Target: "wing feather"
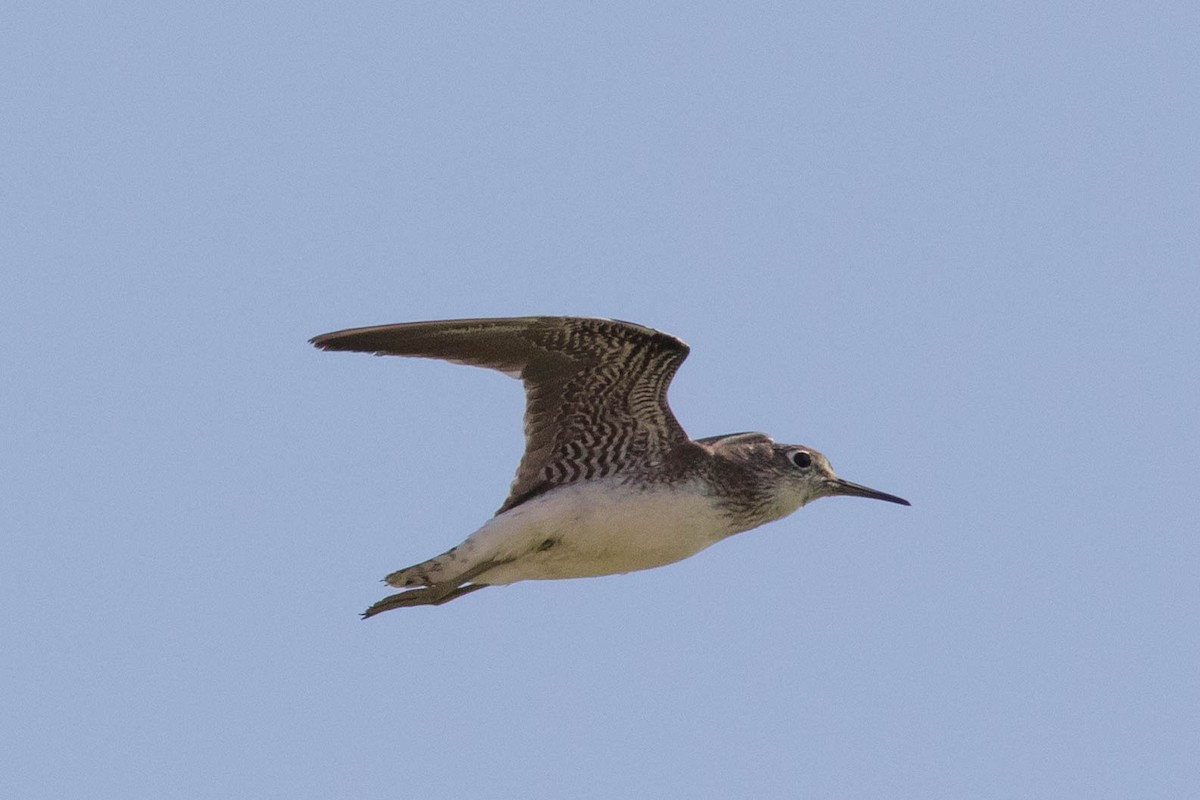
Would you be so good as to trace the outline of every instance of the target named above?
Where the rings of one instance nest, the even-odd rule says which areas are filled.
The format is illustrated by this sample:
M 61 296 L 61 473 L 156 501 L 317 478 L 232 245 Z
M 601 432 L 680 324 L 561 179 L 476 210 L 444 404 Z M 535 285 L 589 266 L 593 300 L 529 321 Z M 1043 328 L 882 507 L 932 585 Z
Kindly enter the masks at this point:
M 415 322 L 350 329 L 316 336 L 311 343 L 322 349 L 429 358 L 494 369 L 523 381 L 526 392 L 524 423 L 526 447 L 507 499 L 498 514 L 556 486 L 610 475 L 641 466 L 661 466 L 673 448 L 690 441 L 668 406 L 666 396 L 669 383 L 690 350 L 683 341 L 651 328 L 618 320 L 578 317 L 523 317 Z

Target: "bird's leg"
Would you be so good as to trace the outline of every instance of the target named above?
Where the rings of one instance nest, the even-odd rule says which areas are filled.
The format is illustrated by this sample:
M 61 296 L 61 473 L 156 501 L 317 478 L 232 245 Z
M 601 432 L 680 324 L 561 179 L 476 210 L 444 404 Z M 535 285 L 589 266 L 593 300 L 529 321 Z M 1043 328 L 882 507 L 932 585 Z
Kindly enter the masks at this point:
M 485 583 L 466 583 L 473 578 L 506 561 L 488 561 L 477 565 L 453 579 L 422 588 L 409 590 L 391 595 L 375 603 L 362 613 L 362 618 L 365 619 L 388 610 L 425 605 L 440 605 L 489 585 Z
M 364 619 L 392 609 L 425 605 L 435 606 L 440 605 L 489 585 L 481 583 L 455 587 L 448 591 L 443 590 L 444 584 L 397 593 L 384 598 L 371 606 L 360 615 Z

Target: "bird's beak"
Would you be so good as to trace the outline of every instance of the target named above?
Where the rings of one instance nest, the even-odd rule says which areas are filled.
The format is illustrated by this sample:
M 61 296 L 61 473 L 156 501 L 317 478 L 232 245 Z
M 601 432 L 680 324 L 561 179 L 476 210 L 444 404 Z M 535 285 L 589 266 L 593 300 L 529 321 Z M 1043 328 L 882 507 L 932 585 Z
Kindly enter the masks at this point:
M 840 495 L 864 497 L 910 506 L 909 501 L 899 497 L 869 488 L 865 486 L 834 477 L 829 480 L 828 487 L 829 495 Z

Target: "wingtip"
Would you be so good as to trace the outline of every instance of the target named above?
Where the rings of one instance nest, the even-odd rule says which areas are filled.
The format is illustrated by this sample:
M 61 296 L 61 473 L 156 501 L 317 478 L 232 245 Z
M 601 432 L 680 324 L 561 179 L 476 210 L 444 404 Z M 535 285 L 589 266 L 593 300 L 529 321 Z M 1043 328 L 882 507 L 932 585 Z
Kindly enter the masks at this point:
M 338 343 L 341 336 L 344 332 L 338 332 L 328 333 L 315 336 L 308 340 L 308 343 L 320 350 L 325 352 L 344 351 L 348 351 L 369 352 L 375 355 L 383 355 L 383 352 L 364 350 L 343 344 L 340 347 Z
M 309 339 L 308 343 L 319 349 L 324 350 L 330 349 L 330 340 L 331 334 L 328 333 L 315 336 Z

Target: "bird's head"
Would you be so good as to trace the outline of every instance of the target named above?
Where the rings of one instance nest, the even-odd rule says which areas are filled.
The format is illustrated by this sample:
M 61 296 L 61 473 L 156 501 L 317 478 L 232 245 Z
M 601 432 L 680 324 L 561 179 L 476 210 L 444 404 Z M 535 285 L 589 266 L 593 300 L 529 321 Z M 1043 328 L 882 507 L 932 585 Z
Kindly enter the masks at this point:
M 790 514 L 802 506 L 818 498 L 841 495 L 871 498 L 906 505 L 911 504 L 902 498 L 842 479 L 836 474 L 823 454 L 811 448 L 796 444 L 778 444 L 766 434 L 746 432 L 702 439 L 697 442 L 705 447 L 720 461 L 736 466 L 732 474 L 740 475 L 746 486 L 753 488 L 750 494 L 765 491 L 753 505 L 751 516 L 755 525 Z
M 843 495 L 870 498 L 905 505 L 911 505 L 907 500 L 843 479 L 836 474 L 825 455 L 811 448 L 796 444 L 788 445 L 772 444 L 771 450 L 770 469 L 779 476 L 779 502 L 793 510 L 818 498 Z

